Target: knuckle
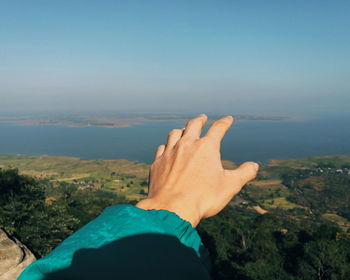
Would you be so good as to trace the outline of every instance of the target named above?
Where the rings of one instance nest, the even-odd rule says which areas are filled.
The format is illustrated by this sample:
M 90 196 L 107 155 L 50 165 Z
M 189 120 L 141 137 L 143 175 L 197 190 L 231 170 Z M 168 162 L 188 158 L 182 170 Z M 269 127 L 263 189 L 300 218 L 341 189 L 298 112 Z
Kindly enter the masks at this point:
M 173 128 L 172 133 L 177 134 L 182 133 L 183 130 L 181 129 L 174 129 Z
M 168 134 L 169 136 L 173 135 L 177 133 L 177 130 L 176 129 L 172 129 Z
M 222 126 L 222 122 L 221 124 L 220 121 L 215 121 L 212 125 L 211 127 L 213 128 L 217 128 L 221 126 Z
M 150 174 L 152 174 L 156 173 L 157 167 L 155 163 L 154 163 L 150 165 L 149 170 Z
M 193 119 L 192 119 L 188 121 L 188 125 L 193 125 L 197 123 L 199 121 L 197 120 L 199 119 L 195 118 Z
M 201 138 L 200 138 L 196 140 L 196 143 L 201 146 L 205 146 L 209 144 L 210 139 L 206 136 Z
M 217 121 L 214 123 L 218 126 L 223 126 L 229 124 L 228 120 L 224 119 L 221 119 Z
M 177 143 L 177 145 L 176 145 L 178 149 L 183 150 L 183 149 L 191 144 L 191 141 L 187 138 L 186 137 L 182 137 Z
M 230 125 L 233 121 L 233 119 L 229 117 L 224 117 L 216 121 L 218 123 L 222 125 Z
M 186 125 L 187 128 L 193 125 L 193 120 L 189 120 Z
M 254 166 L 251 166 L 252 180 L 256 178 L 258 173 L 255 168 Z

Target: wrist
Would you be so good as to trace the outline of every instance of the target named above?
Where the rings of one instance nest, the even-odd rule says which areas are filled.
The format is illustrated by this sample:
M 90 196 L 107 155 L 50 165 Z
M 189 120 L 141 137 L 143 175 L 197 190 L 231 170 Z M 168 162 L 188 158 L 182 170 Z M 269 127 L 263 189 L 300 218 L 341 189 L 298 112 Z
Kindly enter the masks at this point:
M 150 209 L 159 210 L 166 210 L 172 212 L 176 214 L 182 219 L 190 223 L 191 223 L 192 227 L 196 227 L 199 223 L 201 219 L 197 211 L 191 210 L 191 207 L 187 207 L 183 204 L 179 205 L 173 202 L 160 201 L 154 198 L 146 198 L 146 199 L 139 201 L 135 206 L 141 209 L 146 210 L 152 210 Z

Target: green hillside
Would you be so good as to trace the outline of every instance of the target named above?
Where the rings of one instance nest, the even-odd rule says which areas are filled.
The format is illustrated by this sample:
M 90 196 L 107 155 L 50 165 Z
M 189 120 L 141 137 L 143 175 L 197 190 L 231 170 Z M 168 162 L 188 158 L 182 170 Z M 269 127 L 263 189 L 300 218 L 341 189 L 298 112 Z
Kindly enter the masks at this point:
M 296 280 L 307 279 L 350 279 L 350 157 L 337 156 L 272 161 L 261 168 L 257 178 L 246 186 L 242 190 L 219 215 L 201 222 L 198 229 L 204 243 L 209 250 L 213 264 L 213 279 L 229 279 L 255 280 L 284 279 Z M 106 206 L 123 203 L 135 203 L 147 195 L 149 165 L 125 160 L 83 160 L 75 158 L 50 156 L 0 156 L 0 226 L 26 244 L 38 257 L 46 255 L 65 238 L 98 215 Z M 223 161 L 224 168 L 235 168 L 235 164 L 228 161 Z
M 148 169 L 148 165 L 143 163 L 134 162 L 122 159 L 118 160 L 82 160 L 78 158 L 55 156 L 16 156 L 0 155 L 0 168 L 17 168 L 20 174 L 28 175 L 38 179 L 46 179 L 53 183 L 56 187 L 60 181 L 75 185 L 81 189 L 92 188 L 100 189 L 117 193 L 122 194 L 131 200 L 137 200 L 144 196 L 141 193 L 147 192 Z

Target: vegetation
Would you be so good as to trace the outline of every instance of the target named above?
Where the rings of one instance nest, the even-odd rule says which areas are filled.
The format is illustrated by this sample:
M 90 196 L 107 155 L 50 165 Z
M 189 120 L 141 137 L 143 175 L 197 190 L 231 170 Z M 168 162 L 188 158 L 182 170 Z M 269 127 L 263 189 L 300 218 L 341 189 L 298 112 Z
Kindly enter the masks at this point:
M 15 236 L 30 248 L 37 257 L 44 256 L 71 234 L 83 225 L 97 216 L 106 207 L 110 205 L 126 202 L 125 198 L 114 194 L 108 193 L 98 190 L 80 190 L 75 186 L 62 183 L 59 188 L 54 188 L 49 181 L 40 181 L 24 175 L 19 175 L 17 169 L 0 170 L 0 227 L 4 228 L 7 232 Z M 46 196 L 46 189 L 50 189 L 50 196 Z M 55 196 L 51 196 L 54 191 Z
M 203 221 L 197 228 L 212 258 L 214 279 L 268 280 L 273 279 L 307 280 L 350 279 L 350 169 L 348 157 L 327 157 L 284 161 L 274 161 L 262 168 L 258 178 L 246 186 L 240 194 L 217 216 Z M 114 204 L 135 202 L 147 194 L 147 165 L 125 161 L 90 161 L 61 157 L 20 157 L 0 156 L 0 163 L 3 167 L 0 171 L 0 226 L 23 242 L 39 257 L 46 255 L 65 238 L 98 215 L 106 207 Z M 224 162 L 226 168 L 233 167 L 234 163 Z
M 350 237 L 343 232 L 341 228 L 334 224 L 328 223 L 317 224 L 309 223 L 306 227 L 289 218 L 286 214 L 279 211 L 272 211 L 262 216 L 247 209 L 228 207 L 216 217 L 203 221 L 199 227 L 199 231 L 206 246 L 209 250 L 212 258 L 214 279 L 242 279 L 246 280 L 295 279 L 350 279 Z
M 58 156 L 18 156 L 0 155 L 0 168 L 17 168 L 22 175 L 27 175 L 42 180 L 48 180 L 52 185 L 57 187 L 63 182 L 74 185 L 80 189 L 100 189 L 117 194 L 121 194 L 131 200 L 138 200 L 145 196 L 140 193 L 141 189 L 145 190 L 148 184 L 148 165 L 143 163 L 133 162 L 126 160 L 82 160 L 77 158 Z

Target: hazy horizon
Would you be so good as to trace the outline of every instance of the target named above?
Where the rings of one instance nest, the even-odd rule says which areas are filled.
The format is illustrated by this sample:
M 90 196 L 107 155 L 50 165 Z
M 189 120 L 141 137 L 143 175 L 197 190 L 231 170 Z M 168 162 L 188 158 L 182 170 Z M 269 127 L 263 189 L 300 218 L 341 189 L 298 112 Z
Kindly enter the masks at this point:
M 349 112 L 350 96 L 350 3 L 346 1 L 171 1 L 102 1 L 35 0 L 31 1 L 2 1 L 0 16 L 0 107 L 1 113 L 54 111 L 59 112 L 115 111 L 120 112 L 203 112 L 216 113 L 223 112 L 306 115 L 344 114 Z

